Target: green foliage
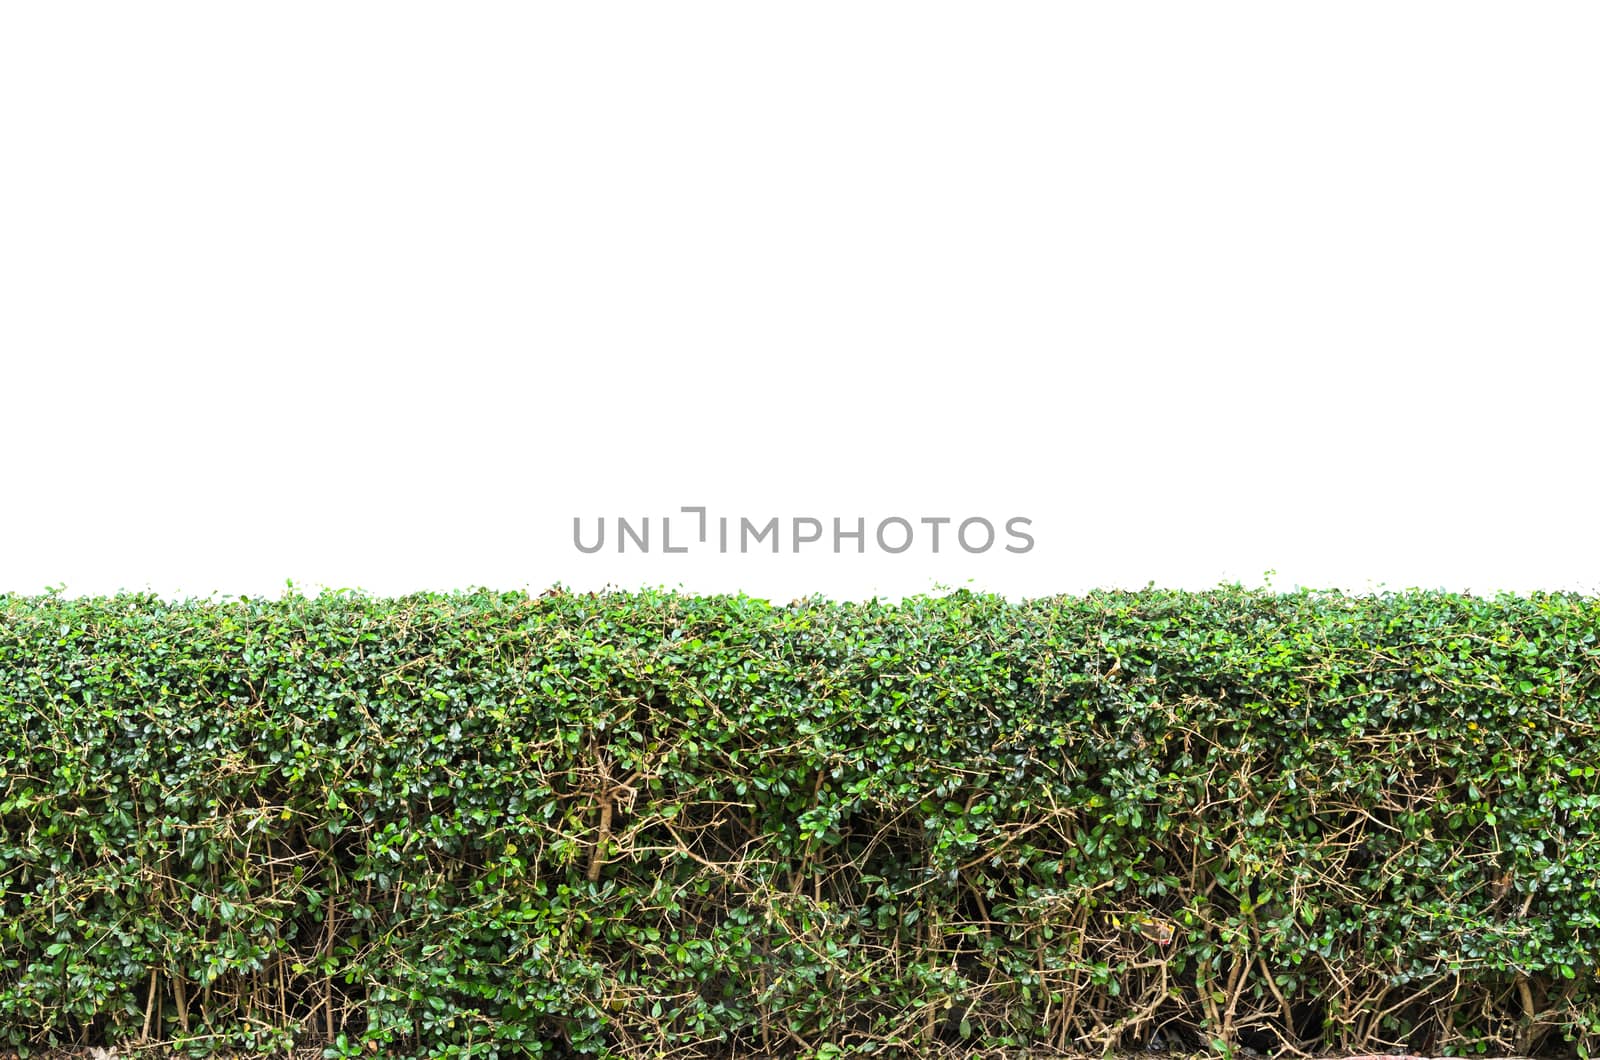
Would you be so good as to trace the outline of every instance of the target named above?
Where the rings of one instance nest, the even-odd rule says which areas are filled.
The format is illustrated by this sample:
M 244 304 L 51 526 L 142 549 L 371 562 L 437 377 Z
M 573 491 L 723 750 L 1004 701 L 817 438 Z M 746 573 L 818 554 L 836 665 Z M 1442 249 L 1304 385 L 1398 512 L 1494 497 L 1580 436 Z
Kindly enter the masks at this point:
M 0 1045 L 169 1043 L 194 1055 L 320 1041 L 331 1056 L 572 1057 L 1094 1052 L 1143 1046 L 1155 1030 L 1195 1048 L 1591 1055 L 1600 1041 L 1600 760 L 1600 602 L 1575 595 L 1285 594 L 1226 587 L 1207 592 L 1110 592 L 1018 602 L 964 592 L 891 604 L 643 594 L 327 595 L 176 603 L 145 595 L 0 599 Z

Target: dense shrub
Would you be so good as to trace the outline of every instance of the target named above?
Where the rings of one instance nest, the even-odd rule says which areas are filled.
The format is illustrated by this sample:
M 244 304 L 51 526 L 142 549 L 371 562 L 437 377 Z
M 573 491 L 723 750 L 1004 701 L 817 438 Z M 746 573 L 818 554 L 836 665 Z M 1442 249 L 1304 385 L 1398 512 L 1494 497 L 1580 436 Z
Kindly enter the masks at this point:
M 1098 594 L 1017 602 L 963 592 L 890 604 L 644 594 L 349 595 L 173 603 L 145 594 L 96 599 L 0 597 L 0 1043 L 176 1043 L 195 1052 L 327 1038 L 342 1052 L 440 1056 L 876 1055 L 1085 1053 L 1143 1047 L 1157 1034 L 1173 1048 L 1583 1054 L 1600 1040 L 1599 828 L 1600 602 L 1574 595 L 1484 598 L 1416 591 L 1363 597 L 1223 589 Z

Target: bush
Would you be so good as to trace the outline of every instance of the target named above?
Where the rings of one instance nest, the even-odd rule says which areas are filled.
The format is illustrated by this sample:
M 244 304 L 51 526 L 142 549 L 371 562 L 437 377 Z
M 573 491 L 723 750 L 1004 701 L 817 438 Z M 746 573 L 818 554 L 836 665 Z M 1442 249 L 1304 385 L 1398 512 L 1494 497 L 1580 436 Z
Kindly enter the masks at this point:
M 1600 1034 L 1596 740 L 1600 601 L 1575 595 L 1481 598 L 1415 591 L 1363 597 L 1221 588 L 1207 592 L 1108 592 L 1016 602 L 963 592 L 890 604 L 644 593 L 419 595 L 393 600 L 346 594 L 178 603 L 143 594 L 94 599 L 0 597 L 0 1040 L 26 1045 L 170 1043 L 196 1054 L 328 1039 L 331 1053 L 466 1057 L 1072 1053 L 1144 1047 L 1157 1032 L 1175 1048 L 1588 1054 Z

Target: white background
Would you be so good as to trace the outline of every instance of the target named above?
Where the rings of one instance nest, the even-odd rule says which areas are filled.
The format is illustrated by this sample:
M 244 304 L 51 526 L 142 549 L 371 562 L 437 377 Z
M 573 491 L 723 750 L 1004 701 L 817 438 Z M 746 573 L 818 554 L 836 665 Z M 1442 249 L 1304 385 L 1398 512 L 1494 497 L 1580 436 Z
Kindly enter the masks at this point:
M 0 591 L 274 593 L 295 583 L 372 590 L 665 585 L 777 597 L 892 595 L 958 585 L 1025 597 L 1102 586 L 1257 584 L 1404 588 L 1600 590 L 1595 535 L 1595 356 L 1600 335 L 1600 8 L 1591 3 L 805 4 L 207 3 L 5 5 L 0 21 L 0 337 L 6 456 L 0 507 Z M 1029 516 L 1038 545 L 1029 554 L 580 555 L 571 544 L 572 517 L 656 516 L 698 504 L 735 517 Z

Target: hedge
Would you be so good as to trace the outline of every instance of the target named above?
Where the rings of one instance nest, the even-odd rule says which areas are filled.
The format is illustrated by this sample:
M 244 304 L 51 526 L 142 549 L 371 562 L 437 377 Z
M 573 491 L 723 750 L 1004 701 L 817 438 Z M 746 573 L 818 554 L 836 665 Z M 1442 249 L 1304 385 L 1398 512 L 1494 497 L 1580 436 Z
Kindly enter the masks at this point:
M 214 600 L 0 595 L 0 1044 L 173 1046 L 194 1056 L 328 1041 L 328 1055 L 501 1057 L 1077 1055 L 1136 1049 L 1588 1055 L 1600 1042 L 1600 849 L 1597 845 L 1600 601 L 1579 595 L 1281 592 L 1225 586 L 1206 592 L 1107 592 L 1015 602 L 973 593 L 860 603 L 645 592 L 420 594 L 392 600 L 347 593 Z

